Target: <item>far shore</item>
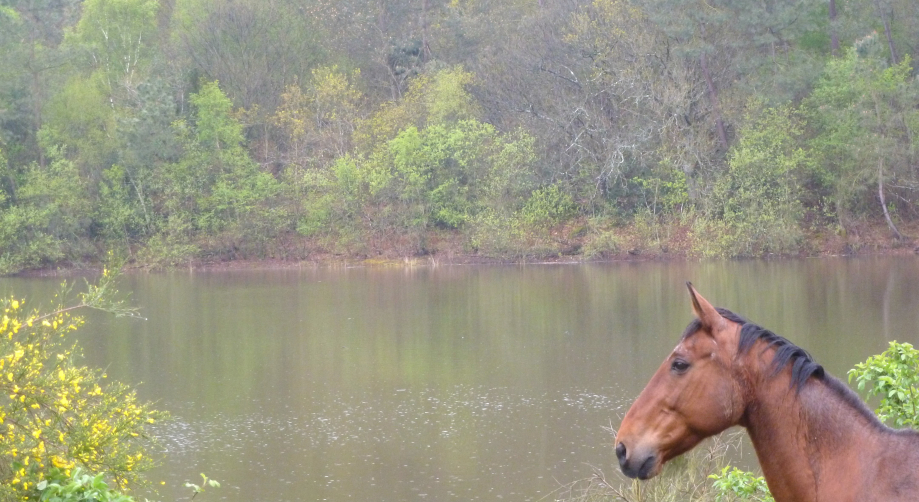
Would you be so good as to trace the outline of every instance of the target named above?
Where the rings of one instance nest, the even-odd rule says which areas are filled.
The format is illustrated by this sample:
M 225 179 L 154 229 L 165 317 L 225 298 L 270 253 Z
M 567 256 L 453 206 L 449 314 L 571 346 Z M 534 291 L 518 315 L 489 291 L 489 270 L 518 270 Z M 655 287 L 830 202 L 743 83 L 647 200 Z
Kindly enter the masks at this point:
M 685 243 L 685 237 L 676 236 L 665 243 L 650 246 L 637 239 L 627 240 L 627 245 L 614 253 L 606 253 L 588 257 L 581 253 L 583 241 L 568 240 L 563 247 L 567 250 L 550 255 L 544 252 L 540 254 L 508 256 L 488 256 L 476 253 L 464 252 L 458 243 L 442 240 L 437 250 L 425 255 L 402 256 L 395 250 L 378 250 L 372 257 L 365 254 L 348 255 L 319 251 L 310 253 L 303 259 L 287 259 L 267 258 L 195 259 L 179 264 L 149 264 L 136 262 L 130 259 L 124 269 L 125 273 L 176 271 L 213 271 L 342 268 L 472 266 L 481 265 L 530 265 L 668 261 L 719 261 L 725 258 L 702 258 L 694 255 Z M 899 256 L 919 255 L 919 239 L 911 237 L 901 240 L 892 238 L 884 225 L 879 223 L 861 225 L 860 234 L 844 236 L 811 235 L 799 254 L 733 258 L 728 259 L 760 259 L 773 260 L 832 257 Z M 77 277 L 101 272 L 102 264 L 97 262 L 67 263 L 19 272 L 11 277 Z M 919 235 L 919 226 L 910 229 L 906 236 Z M 629 229 L 624 229 L 623 235 L 629 235 Z

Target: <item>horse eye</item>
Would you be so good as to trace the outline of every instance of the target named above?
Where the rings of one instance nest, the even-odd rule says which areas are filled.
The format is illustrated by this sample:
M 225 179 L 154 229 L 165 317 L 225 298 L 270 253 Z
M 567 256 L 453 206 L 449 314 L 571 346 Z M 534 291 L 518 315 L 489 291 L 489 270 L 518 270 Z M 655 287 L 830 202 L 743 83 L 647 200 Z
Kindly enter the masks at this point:
M 683 373 L 689 369 L 690 365 L 689 363 L 681 359 L 677 359 L 672 362 L 671 367 L 672 371 L 679 374 Z

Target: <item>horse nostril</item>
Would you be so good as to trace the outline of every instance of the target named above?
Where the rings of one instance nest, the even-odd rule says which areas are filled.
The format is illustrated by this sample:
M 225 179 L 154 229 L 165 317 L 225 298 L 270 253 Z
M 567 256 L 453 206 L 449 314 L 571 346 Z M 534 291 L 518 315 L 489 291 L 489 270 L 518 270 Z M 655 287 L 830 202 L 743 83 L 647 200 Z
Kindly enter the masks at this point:
M 616 455 L 621 465 L 626 461 L 626 447 L 621 441 L 616 447 Z

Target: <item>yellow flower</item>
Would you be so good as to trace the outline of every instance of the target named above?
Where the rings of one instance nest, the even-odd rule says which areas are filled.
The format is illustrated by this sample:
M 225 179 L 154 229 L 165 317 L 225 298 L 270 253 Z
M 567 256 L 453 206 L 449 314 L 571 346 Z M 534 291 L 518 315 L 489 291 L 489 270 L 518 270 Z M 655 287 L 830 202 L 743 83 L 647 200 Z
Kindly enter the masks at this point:
M 13 310 L 17 310 L 19 307 L 19 303 L 16 299 L 11 302 L 11 306 Z

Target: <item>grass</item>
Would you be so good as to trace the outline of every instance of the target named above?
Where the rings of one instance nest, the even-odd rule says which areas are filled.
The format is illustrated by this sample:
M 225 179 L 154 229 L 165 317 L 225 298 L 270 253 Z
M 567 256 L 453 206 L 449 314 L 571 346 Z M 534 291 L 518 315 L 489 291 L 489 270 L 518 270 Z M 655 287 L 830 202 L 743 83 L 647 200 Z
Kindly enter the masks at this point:
M 647 481 L 632 480 L 624 477 L 617 468 L 609 477 L 600 469 L 595 467 L 591 477 L 574 482 L 562 487 L 544 499 L 559 502 L 729 502 L 737 499 L 716 489 L 709 475 L 721 473 L 723 468 L 729 464 L 730 453 L 740 450 L 743 433 L 734 431 L 713 437 L 692 451 L 667 463 L 661 475 Z

